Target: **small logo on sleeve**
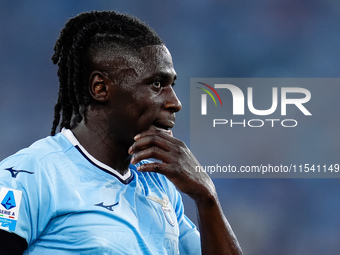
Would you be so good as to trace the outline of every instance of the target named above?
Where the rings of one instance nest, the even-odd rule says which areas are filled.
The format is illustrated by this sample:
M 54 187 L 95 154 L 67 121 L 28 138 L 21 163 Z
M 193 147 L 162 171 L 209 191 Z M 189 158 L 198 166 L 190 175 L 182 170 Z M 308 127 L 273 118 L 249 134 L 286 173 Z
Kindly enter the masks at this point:
M 9 167 L 11 168 L 7 168 L 3 169 L 6 170 L 10 172 L 12 177 L 15 178 L 16 178 L 19 173 L 21 173 L 34 174 L 34 172 L 32 172 L 25 170 L 14 170 L 13 167 Z
M 13 191 L 11 190 L 9 190 L 1 203 L 7 210 L 9 210 L 17 206 L 16 205 L 16 204 Z
M 15 230 L 17 221 L 18 220 L 22 191 L 18 190 L 5 188 L 3 187 L 0 191 L 0 229 L 3 229 L 13 231 Z

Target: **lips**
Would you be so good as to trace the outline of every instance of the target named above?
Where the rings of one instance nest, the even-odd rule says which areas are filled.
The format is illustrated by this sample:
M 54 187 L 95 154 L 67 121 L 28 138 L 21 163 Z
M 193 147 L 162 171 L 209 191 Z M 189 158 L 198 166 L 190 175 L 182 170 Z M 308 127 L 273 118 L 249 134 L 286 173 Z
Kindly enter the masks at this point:
M 175 123 L 175 121 L 173 120 L 167 119 L 169 120 L 156 120 L 153 124 L 156 128 L 165 130 L 169 130 L 173 128 Z

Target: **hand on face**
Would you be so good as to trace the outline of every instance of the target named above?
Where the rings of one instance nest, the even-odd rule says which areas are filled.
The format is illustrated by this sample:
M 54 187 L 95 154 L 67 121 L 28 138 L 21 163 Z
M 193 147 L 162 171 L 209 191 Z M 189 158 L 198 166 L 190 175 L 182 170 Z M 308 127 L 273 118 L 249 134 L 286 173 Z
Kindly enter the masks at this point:
M 162 162 L 143 164 L 136 169 L 141 172 L 157 172 L 164 175 L 181 191 L 187 194 L 197 202 L 209 195 L 215 194 L 214 186 L 209 176 L 203 172 L 195 172 L 196 167 L 200 165 L 195 157 L 183 142 L 172 136 L 172 132 L 169 130 L 158 129 L 153 127 L 135 136 L 135 142 L 129 149 L 129 154 L 134 155 L 130 163 L 135 164 L 142 160 L 153 158 Z

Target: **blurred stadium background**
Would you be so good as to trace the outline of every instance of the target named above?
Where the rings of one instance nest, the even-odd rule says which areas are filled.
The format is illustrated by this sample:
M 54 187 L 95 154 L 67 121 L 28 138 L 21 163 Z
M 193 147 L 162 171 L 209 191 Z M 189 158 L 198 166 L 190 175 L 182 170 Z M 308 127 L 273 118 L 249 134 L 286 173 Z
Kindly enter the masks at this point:
M 53 107 L 57 99 L 58 83 L 56 68 L 50 61 L 54 44 L 67 19 L 83 11 L 98 10 L 116 10 L 134 15 L 145 21 L 159 33 L 172 53 L 178 76 L 175 88 L 184 107 L 178 116 L 174 134 L 189 145 L 189 85 L 191 77 L 298 77 L 323 78 L 340 76 L 340 34 L 339 30 L 340 18 L 340 2 L 332 0 L 266 0 L 250 1 L 222 0 L 186 0 L 160 1 L 152 0 L 142 1 L 134 0 L 120 1 L 104 0 L 92 1 L 88 0 L 78 1 L 67 0 L 51 1 L 0 0 L 0 134 L 0 159 L 5 157 L 49 134 L 53 117 Z M 215 179 L 222 206 L 237 235 L 245 254 L 254 255 L 296 255 L 339 254 L 340 246 L 339 238 L 340 226 L 340 179 Z M 332 127 L 326 135 L 312 127 L 303 139 L 318 139 L 329 142 L 339 144 L 338 128 Z M 192 202 L 184 195 L 187 215 L 195 221 L 195 210 Z M 334 111 L 332 118 L 338 118 L 337 111 Z

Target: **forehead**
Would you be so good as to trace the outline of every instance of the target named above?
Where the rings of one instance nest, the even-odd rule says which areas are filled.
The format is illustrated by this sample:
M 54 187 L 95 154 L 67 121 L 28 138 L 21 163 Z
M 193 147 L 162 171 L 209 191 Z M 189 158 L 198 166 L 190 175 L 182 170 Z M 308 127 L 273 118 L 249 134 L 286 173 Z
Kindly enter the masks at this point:
M 139 78 L 143 79 L 149 77 L 157 75 L 163 75 L 175 80 L 176 74 L 173 64 L 171 55 L 168 49 L 163 45 L 144 46 L 138 50 L 124 49 L 112 52 L 103 52 L 97 55 L 93 59 L 94 64 L 100 71 L 104 71 L 110 74 L 111 78 L 121 78 L 128 79 Z
M 144 64 L 149 65 L 156 65 L 162 67 L 167 67 L 172 66 L 173 68 L 172 58 L 170 53 L 166 46 L 162 45 L 154 45 L 150 46 L 146 46 L 141 48 L 140 51 L 140 57 Z
M 141 61 L 140 63 L 135 62 L 136 66 L 134 67 L 140 71 L 139 75 L 146 75 L 159 74 L 163 74 L 175 78 L 176 74 L 173 64 L 171 55 L 168 49 L 163 45 L 154 45 L 152 46 L 148 46 L 141 48 L 139 53 L 139 57 Z

